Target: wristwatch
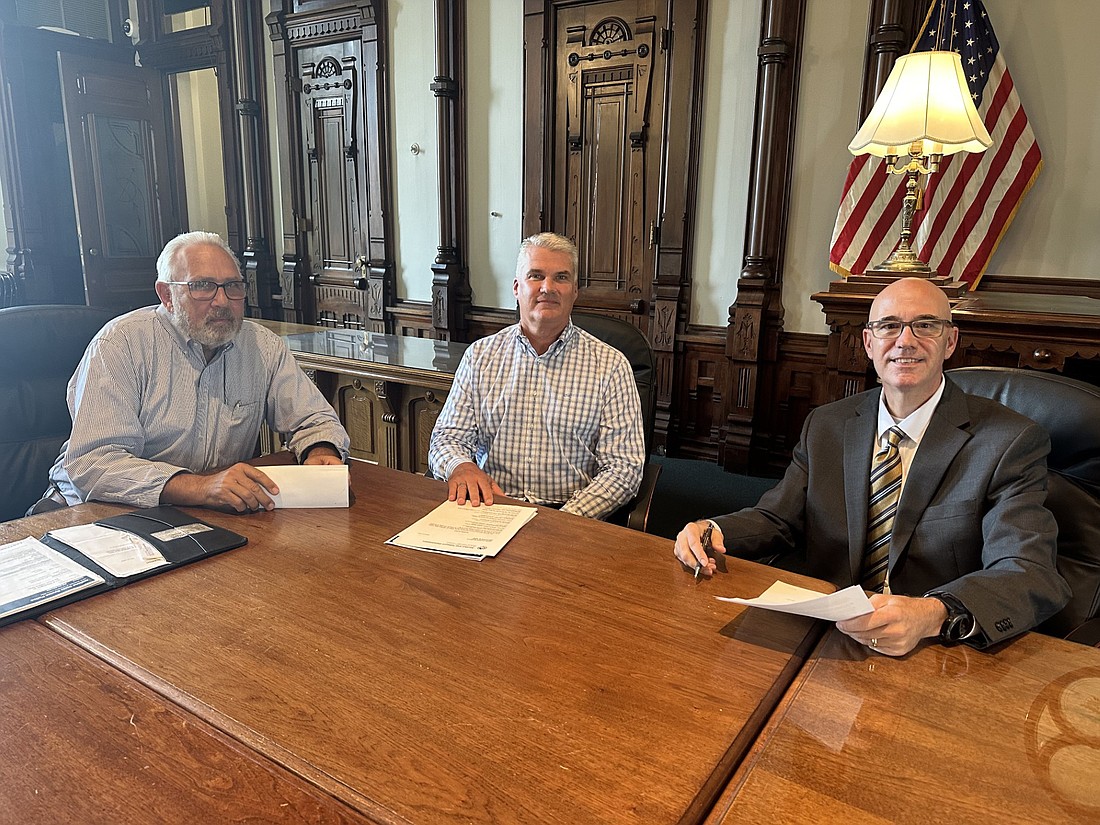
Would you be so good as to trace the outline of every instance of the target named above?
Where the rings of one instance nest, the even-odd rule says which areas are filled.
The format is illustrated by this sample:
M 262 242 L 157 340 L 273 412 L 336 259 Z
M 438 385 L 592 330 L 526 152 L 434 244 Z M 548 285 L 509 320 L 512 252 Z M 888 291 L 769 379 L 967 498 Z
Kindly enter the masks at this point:
M 953 594 L 937 591 L 926 594 L 937 599 L 943 603 L 947 611 L 947 617 L 941 627 L 938 639 L 945 644 L 954 644 L 968 637 L 973 633 L 975 626 L 975 621 L 973 616 L 959 600 Z

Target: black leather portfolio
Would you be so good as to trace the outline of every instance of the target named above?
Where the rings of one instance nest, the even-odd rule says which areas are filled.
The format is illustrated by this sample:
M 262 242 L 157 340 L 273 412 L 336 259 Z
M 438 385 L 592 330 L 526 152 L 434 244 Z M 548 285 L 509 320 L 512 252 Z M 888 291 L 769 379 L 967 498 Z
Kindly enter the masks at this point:
M 246 537 L 192 516 L 171 506 L 160 506 L 112 516 L 96 522 L 95 527 L 110 528 L 112 532 L 98 531 L 99 535 L 85 535 L 80 532 L 91 525 L 52 531 L 38 541 L 27 539 L 0 547 L 0 625 L 37 615 L 64 605 L 246 544 Z M 135 543 L 128 537 L 137 537 L 147 544 Z

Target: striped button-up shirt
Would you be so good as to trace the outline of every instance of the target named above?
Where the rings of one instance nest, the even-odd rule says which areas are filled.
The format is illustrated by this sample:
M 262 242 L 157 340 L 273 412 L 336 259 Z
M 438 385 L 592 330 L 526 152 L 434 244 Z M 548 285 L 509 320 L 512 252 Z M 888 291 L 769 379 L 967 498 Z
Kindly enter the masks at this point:
M 314 444 L 328 441 L 346 457 L 350 439 L 330 405 L 298 366 L 281 338 L 247 319 L 235 339 L 219 348 L 207 364 L 200 344 L 183 336 L 162 306 L 136 310 L 110 322 L 94 337 L 68 386 L 68 401 L 74 429 L 50 472 L 50 480 L 71 505 L 88 500 L 117 501 L 139 506 L 157 506 L 165 482 L 182 471 L 207 473 L 253 457 L 262 421 L 274 431 L 290 436 L 288 445 L 299 457 Z
M 619 351 L 570 324 L 543 355 L 538 355 L 517 324 L 473 343 L 463 356 L 449 396 L 432 433 L 429 462 L 435 476 L 445 479 L 463 462 L 475 461 L 510 497 L 546 504 L 562 504 L 561 510 L 594 518 L 604 517 L 629 500 L 639 488 L 645 461 L 644 433 L 638 392 L 629 363 Z

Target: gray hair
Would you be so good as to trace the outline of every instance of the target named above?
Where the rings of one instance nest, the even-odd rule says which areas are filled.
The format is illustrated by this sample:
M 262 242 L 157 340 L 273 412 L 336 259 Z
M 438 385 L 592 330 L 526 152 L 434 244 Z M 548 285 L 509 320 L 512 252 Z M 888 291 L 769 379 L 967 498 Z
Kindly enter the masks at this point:
M 157 280 L 164 282 L 178 280 L 176 276 L 177 258 L 185 249 L 199 245 L 210 245 L 215 246 L 225 251 L 235 264 L 238 275 L 241 275 L 240 261 L 224 239 L 219 234 L 203 231 L 193 231 L 178 235 L 167 243 L 156 261 Z
M 537 247 L 560 253 L 568 254 L 570 258 L 571 272 L 574 281 L 577 281 L 578 269 L 578 250 L 576 244 L 568 238 L 552 232 L 543 232 L 526 238 L 522 241 L 517 259 L 516 272 L 516 280 L 522 280 L 529 252 L 532 248 Z

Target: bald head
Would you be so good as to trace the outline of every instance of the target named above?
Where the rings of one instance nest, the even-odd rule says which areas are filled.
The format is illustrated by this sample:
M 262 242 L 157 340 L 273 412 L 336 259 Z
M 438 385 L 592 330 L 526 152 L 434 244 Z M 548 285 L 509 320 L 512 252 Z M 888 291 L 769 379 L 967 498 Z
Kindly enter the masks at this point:
M 899 280 L 884 288 L 873 301 L 869 315 L 869 322 L 893 321 L 894 337 L 882 336 L 881 324 L 863 330 L 863 340 L 866 353 L 873 362 L 881 384 L 888 409 L 900 421 L 933 396 L 941 384 L 944 361 L 955 351 L 959 332 L 950 322 L 950 304 L 944 292 L 926 279 L 910 277 Z M 916 321 L 946 321 L 946 324 L 921 324 L 919 335 L 911 324 Z
M 905 320 L 912 320 L 921 315 L 929 315 L 936 318 L 949 319 L 951 312 L 949 300 L 943 291 L 925 278 L 910 277 L 898 280 L 883 289 L 873 301 L 869 315 L 869 320 L 878 320 L 889 315 Z M 897 315 L 895 310 L 900 306 L 917 306 L 921 310 L 915 314 L 906 316 Z M 884 307 L 890 307 L 890 312 L 885 312 Z

